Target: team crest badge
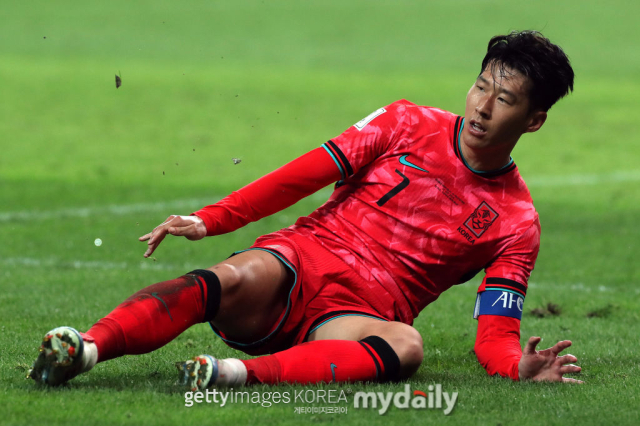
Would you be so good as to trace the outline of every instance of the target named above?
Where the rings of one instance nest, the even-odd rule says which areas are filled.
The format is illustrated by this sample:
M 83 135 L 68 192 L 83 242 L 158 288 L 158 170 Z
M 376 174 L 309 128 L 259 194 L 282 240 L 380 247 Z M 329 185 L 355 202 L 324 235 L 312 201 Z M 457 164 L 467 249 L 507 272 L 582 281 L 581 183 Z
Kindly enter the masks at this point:
M 465 222 L 464 224 L 468 230 L 472 232 L 477 238 L 481 237 L 483 234 L 495 221 L 498 217 L 500 215 L 484 201 L 474 210 L 474 211 Z

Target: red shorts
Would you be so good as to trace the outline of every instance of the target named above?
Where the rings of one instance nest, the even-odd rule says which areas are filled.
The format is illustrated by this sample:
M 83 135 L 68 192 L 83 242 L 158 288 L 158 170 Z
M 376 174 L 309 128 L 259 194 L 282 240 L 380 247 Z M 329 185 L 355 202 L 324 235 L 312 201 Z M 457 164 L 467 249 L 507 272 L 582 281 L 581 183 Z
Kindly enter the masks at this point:
M 304 236 L 288 229 L 283 230 L 260 237 L 249 250 L 262 250 L 267 251 L 278 257 L 285 266 L 294 272 L 295 282 L 289 294 L 286 308 L 267 336 L 255 342 L 238 342 L 225 339 L 225 335 L 211 325 L 215 332 L 231 347 L 252 355 L 258 355 L 278 352 L 305 341 L 309 334 L 326 322 L 341 316 L 353 315 L 366 316 L 391 321 L 396 320 L 395 305 L 392 297 L 376 282 L 369 282 L 365 280 L 312 236 Z

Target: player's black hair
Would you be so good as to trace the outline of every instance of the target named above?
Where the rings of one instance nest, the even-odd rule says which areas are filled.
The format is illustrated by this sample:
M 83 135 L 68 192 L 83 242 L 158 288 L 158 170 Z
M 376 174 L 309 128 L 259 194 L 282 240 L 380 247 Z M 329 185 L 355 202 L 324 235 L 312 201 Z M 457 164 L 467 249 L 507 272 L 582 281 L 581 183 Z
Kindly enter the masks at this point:
M 483 60 L 481 74 L 489 66 L 493 75 L 509 76 L 509 69 L 514 70 L 529 78 L 531 83 L 529 89 L 530 109 L 548 111 L 553 104 L 573 90 L 574 72 L 567 56 L 560 47 L 552 43 L 538 31 L 514 31 L 509 34 L 495 36 L 489 41 L 487 52 Z

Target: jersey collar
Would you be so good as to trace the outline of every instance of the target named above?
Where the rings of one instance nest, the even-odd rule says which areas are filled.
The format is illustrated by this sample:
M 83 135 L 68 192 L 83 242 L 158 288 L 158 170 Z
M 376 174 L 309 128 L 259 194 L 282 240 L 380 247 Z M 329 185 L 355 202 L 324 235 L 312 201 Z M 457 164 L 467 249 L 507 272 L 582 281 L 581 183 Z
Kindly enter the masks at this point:
M 510 157 L 510 161 L 505 165 L 498 169 L 489 171 L 482 171 L 476 170 L 469 166 L 462 154 L 460 147 L 461 134 L 464 126 L 465 118 L 459 116 L 456 120 L 454 128 L 453 143 L 454 152 L 458 158 L 462 161 L 466 168 L 475 174 L 482 177 L 489 178 L 499 176 L 507 173 L 515 169 L 516 166 L 512 157 Z

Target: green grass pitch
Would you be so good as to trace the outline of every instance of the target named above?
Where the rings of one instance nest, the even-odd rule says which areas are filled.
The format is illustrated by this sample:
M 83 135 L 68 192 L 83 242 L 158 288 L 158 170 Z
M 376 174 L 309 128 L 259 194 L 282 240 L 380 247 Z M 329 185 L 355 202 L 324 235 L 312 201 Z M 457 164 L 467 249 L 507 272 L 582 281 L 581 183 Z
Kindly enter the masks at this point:
M 325 0 L 78 2 L 4 2 L 0 22 L 0 424 L 128 424 L 132 425 L 277 424 L 476 424 L 499 425 L 638 424 L 640 344 L 638 340 L 640 175 L 637 127 L 640 105 L 637 4 L 624 1 L 436 1 Z M 565 337 L 575 343 L 569 351 L 578 357 L 585 386 L 523 383 L 488 377 L 471 352 L 477 323 L 471 318 L 478 280 L 452 289 L 421 313 L 415 324 L 424 337 L 425 361 L 409 385 L 422 391 L 439 382 L 445 391 L 459 393 L 456 408 L 446 418 L 440 410 L 392 409 L 382 417 L 373 409 L 355 409 L 350 396 L 347 414 L 295 414 L 294 407 L 326 404 L 228 405 L 201 404 L 186 408 L 172 362 L 204 352 L 224 357 L 242 355 L 225 347 L 205 325 L 196 326 L 156 353 L 107 362 L 59 389 L 46 389 L 24 379 L 44 331 L 67 324 L 84 330 L 139 288 L 224 259 L 231 251 L 247 247 L 260 235 L 288 225 L 323 202 L 330 192 L 326 189 L 279 214 L 231 234 L 195 242 L 166 240 L 150 260 L 143 259 L 144 245 L 136 239 L 171 214 L 190 213 L 328 140 L 377 108 L 401 98 L 463 114 L 466 93 L 477 73 L 489 37 L 498 33 L 527 28 L 540 30 L 568 52 L 576 71 L 576 92 L 552 108 L 548 121 L 538 134 L 524 136 L 513 155 L 532 193 L 542 224 L 542 246 L 522 318 L 522 340 L 541 334 L 544 348 Z M 404 385 L 321 385 L 326 390 L 401 391 Z M 530 312 L 551 303 L 560 306 L 561 314 L 538 317 Z M 306 387 L 255 387 L 258 392 L 293 391 Z M 115 89 L 115 73 L 121 76 L 122 87 Z

